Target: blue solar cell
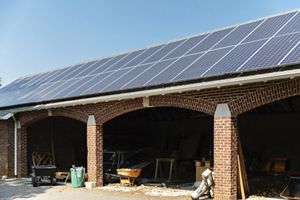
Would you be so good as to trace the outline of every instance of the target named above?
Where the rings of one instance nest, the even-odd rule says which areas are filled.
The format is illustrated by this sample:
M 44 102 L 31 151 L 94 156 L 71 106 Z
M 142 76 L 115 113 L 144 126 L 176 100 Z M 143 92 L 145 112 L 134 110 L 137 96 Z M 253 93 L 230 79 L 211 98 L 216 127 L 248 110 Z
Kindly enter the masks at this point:
M 98 74 L 108 70 L 108 68 L 109 68 L 120 61 L 129 54 L 123 54 L 121 55 L 116 56 L 109 60 L 100 67 L 93 71 L 93 74 Z
M 52 79 L 56 77 L 54 76 L 58 76 L 61 71 L 66 70 L 68 69 L 64 68 L 62 69 L 56 70 L 46 73 L 43 74 L 40 78 L 35 80 L 36 81 L 31 81 L 25 84 L 24 83 L 24 87 L 30 87 L 37 84 L 43 84 L 50 81 Z
M 191 51 L 188 52 L 188 54 L 192 54 L 205 51 L 208 50 L 219 42 L 223 38 L 234 29 L 233 27 L 231 28 L 225 29 L 218 31 L 212 33 L 200 43 L 194 47 Z
M 141 63 L 146 60 L 146 59 L 152 55 L 157 51 L 165 45 L 160 45 L 158 46 L 152 47 L 148 49 L 138 56 L 131 61 L 127 64 L 123 66 L 123 68 L 128 67 L 135 66 Z
M 96 63 L 96 61 L 92 61 L 92 62 L 85 63 L 80 66 L 76 69 L 75 69 L 62 78 L 61 80 L 65 80 L 72 79 L 77 76 L 80 76 L 82 73 L 83 72 L 87 69 L 85 68 L 88 68 L 89 65 Z
M 242 42 L 247 42 L 262 39 L 267 38 L 272 36 L 279 30 L 283 27 L 283 25 L 287 23 L 289 19 L 290 19 L 294 16 L 296 12 L 292 12 L 294 13 L 290 13 L 283 15 L 277 16 L 269 18 L 260 25 L 262 26 L 259 27 Z
M 49 80 L 52 76 L 53 78 L 55 73 L 51 72 L 47 73 L 44 73 L 40 75 L 37 75 L 36 78 L 30 78 L 32 79 L 21 87 L 31 87 L 35 85 L 39 85 L 45 83 L 48 78 Z
M 79 74 L 73 78 L 88 76 L 86 75 L 91 75 L 100 73 L 104 71 L 105 70 L 104 66 L 111 60 L 113 59 L 113 57 L 109 57 L 107 58 L 106 58 L 99 60 L 94 63 L 92 63 L 84 70 Z
M 79 88 L 83 86 L 87 83 L 93 78 L 95 77 L 93 76 L 88 76 L 86 77 L 76 78 L 73 84 L 67 85 L 62 89 L 59 91 L 54 95 L 53 94 L 53 98 L 64 98 L 69 96 L 69 94 L 75 91 Z
M 100 92 L 104 89 L 110 84 L 114 81 L 120 78 L 126 74 L 130 69 L 131 68 L 127 68 L 125 69 L 121 69 L 117 71 L 116 71 L 109 76 L 108 76 L 101 81 L 82 93 L 83 94 L 96 94 Z
M 0 93 L 16 90 L 22 88 L 24 84 L 28 83 L 32 78 L 30 77 L 26 77 L 28 78 L 21 78 L 14 81 L 6 86 L 2 88 L 0 88 Z
M 78 67 L 79 69 L 82 65 L 83 64 L 79 64 L 73 67 L 68 67 L 64 69 L 63 69 L 54 77 L 47 82 L 56 82 L 62 80 L 63 80 L 64 77 L 71 73 L 73 73 L 73 72 L 78 70 Z
M 129 62 L 135 58 L 139 55 L 144 51 L 145 51 L 144 49 L 142 50 L 135 51 L 129 54 L 121 60 L 119 60 L 121 61 L 117 63 L 108 68 L 107 71 L 111 71 L 120 69 L 124 66 Z
M 16 104 L 22 104 L 22 101 L 20 99 L 23 95 L 31 92 L 32 90 L 33 89 L 29 87 L 27 88 L 18 89 L 12 90 L 10 92 L 10 90 L 3 93 L 0 93 L 0 97 L 1 101 L 0 102 L 0 106 L 5 107 L 3 106 L 8 106 Z M 27 103 L 29 102 L 24 102 Z
M 161 59 L 171 52 L 173 50 L 183 43 L 186 40 L 179 40 L 181 41 L 176 41 L 168 44 L 162 48 L 158 51 L 143 62 L 143 64 L 148 63 L 159 61 Z
M 167 83 L 174 77 L 179 73 L 189 66 L 194 62 L 200 57 L 201 57 L 202 53 L 198 54 L 196 54 L 188 56 L 185 56 L 177 60 L 169 66 L 162 69 L 165 71 L 161 71 L 161 73 L 145 85 L 153 85 L 163 83 Z
M 68 92 L 66 91 L 63 96 L 68 97 L 77 96 L 85 94 L 90 88 L 101 82 L 106 78 L 110 76 L 113 73 L 111 72 L 106 72 L 108 73 L 104 73 L 92 76 L 84 77 L 85 82 L 79 81 L 76 83 L 74 84 L 78 87 L 76 88 L 75 86 L 73 90 L 68 90 Z
M 239 45 L 235 48 L 221 60 L 208 71 L 205 74 L 205 76 L 222 75 L 228 73 L 233 73 L 240 66 L 251 56 L 268 40 L 266 39 L 262 40 L 261 40 L 240 45 Z
M 50 92 L 56 88 L 59 87 L 65 83 L 67 81 L 56 81 L 58 82 L 53 82 L 45 84 L 43 88 L 40 89 L 37 93 L 38 95 L 37 96 L 41 97 L 46 94 Z
M 174 76 L 173 81 L 179 81 L 179 80 L 200 78 L 202 74 L 206 71 L 219 60 L 234 47 L 229 47 L 227 48 L 226 48 L 210 51 L 205 54 L 199 59 L 198 60 L 175 77 Z
M 280 64 L 298 63 L 300 62 L 300 45 L 298 44 L 287 56 Z
M 77 82 L 77 79 L 69 79 L 71 80 L 66 80 L 57 82 L 52 85 L 54 86 L 52 86 L 44 91 L 45 92 L 40 93 L 40 98 L 44 100 L 53 98 L 55 96 L 67 87 L 67 86 L 72 85 Z
M 145 70 L 153 64 L 146 64 L 134 68 L 125 75 L 111 84 L 111 85 L 103 90 L 105 92 L 109 91 L 113 91 L 121 89 L 125 84 L 132 80 L 140 74 Z
M 240 42 L 256 28 L 261 24 L 263 20 L 258 20 L 260 21 L 257 21 L 245 24 L 239 26 L 228 35 L 219 43 L 212 49 L 214 49 L 229 46 L 238 44 Z
M 299 32 L 300 30 L 300 13 L 297 13 L 297 14 L 282 30 L 276 35 L 290 34 L 288 33 Z
M 63 76 L 62 80 L 66 80 L 71 79 L 76 77 L 80 77 L 83 76 L 84 71 L 85 73 L 86 71 L 86 70 L 90 68 L 88 67 L 98 62 L 96 61 L 90 61 L 92 62 L 83 63 L 80 67 L 69 73 L 64 77 Z
M 170 59 L 172 60 L 161 61 L 151 66 L 142 73 L 140 74 L 134 79 L 122 88 L 127 88 L 125 89 L 131 88 L 140 87 L 144 85 L 144 84 L 156 75 L 166 67 L 170 65 L 170 64 L 176 60 L 177 59 Z
M 20 86 L 18 87 L 28 87 L 38 81 L 44 78 L 48 73 L 42 73 L 44 74 L 39 74 L 29 77 L 25 78 L 27 79 L 27 81 L 23 81 L 23 83 L 18 85 Z
M 272 39 L 249 60 L 239 71 L 244 71 L 256 69 L 260 68 L 264 68 L 277 65 L 292 48 L 299 42 L 300 38 L 300 34 L 298 33 L 296 34 L 281 36 Z
M 34 85 L 27 88 L 30 88 L 30 91 L 26 93 L 24 93 L 23 94 L 24 90 L 21 90 L 22 92 L 22 94 L 19 94 L 18 97 L 17 101 L 26 102 L 33 102 L 39 99 L 40 97 L 40 93 L 47 91 L 48 87 L 49 88 L 55 84 L 55 82 L 51 83 L 47 83 L 39 85 Z
M 15 99 L 16 94 L 15 91 L 7 91 L 4 93 L 0 93 L 0 99 L 1 99 L 0 103 L 0 107 L 5 107 L 10 105 L 15 104 L 17 103 Z
M 193 37 L 187 40 L 177 48 L 168 55 L 165 58 L 165 59 L 174 58 L 182 56 L 187 52 L 190 50 L 200 42 L 206 37 L 208 36 L 208 34 L 204 34 L 199 36 Z

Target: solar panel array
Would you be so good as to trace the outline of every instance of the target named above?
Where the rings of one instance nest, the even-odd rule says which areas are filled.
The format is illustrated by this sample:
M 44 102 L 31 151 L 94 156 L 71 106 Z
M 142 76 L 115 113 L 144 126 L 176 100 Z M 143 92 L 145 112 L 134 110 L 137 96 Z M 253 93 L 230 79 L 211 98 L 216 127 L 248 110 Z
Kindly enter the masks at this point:
M 299 10 L 287 13 L 270 17 L 231 27 L 155 46 L 97 60 L 32 76 L 19 79 L 0 89 L 0 107 L 3 107 L 71 98 L 89 95 L 95 95 L 110 92 L 118 92 L 124 90 L 133 89 L 197 79 L 263 69 L 283 65 L 293 64 L 300 61 L 300 15 Z

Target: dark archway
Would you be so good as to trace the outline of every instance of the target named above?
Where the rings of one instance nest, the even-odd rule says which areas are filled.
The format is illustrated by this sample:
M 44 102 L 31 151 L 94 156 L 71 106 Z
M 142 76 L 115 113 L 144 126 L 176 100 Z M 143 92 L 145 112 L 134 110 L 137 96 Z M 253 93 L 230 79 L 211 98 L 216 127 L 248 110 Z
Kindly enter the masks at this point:
M 115 167 L 130 167 L 145 162 L 151 162 L 148 166 L 143 169 L 141 178 L 153 179 L 154 175 L 156 158 L 172 158 L 176 160 L 177 166 L 176 172 L 177 176 L 177 181 L 187 182 L 191 182 L 195 180 L 195 160 L 200 160 L 204 159 L 212 161 L 213 151 L 213 117 L 203 113 L 186 109 L 173 107 L 152 107 L 150 108 L 143 108 L 120 115 L 104 123 L 103 127 L 104 147 L 104 173 Z M 112 161 L 113 156 L 121 152 L 123 156 L 121 163 L 117 159 Z
M 238 116 L 238 127 L 246 161 L 246 165 L 249 177 L 250 193 L 257 195 L 262 195 L 272 197 L 279 197 L 279 195 L 288 184 L 288 175 L 300 175 L 300 150 L 299 146 L 300 136 L 299 132 L 300 128 L 300 96 L 293 96 L 258 107 Z
M 49 117 L 39 120 L 27 127 L 27 165 L 28 173 L 30 173 L 32 162 L 32 156 L 33 152 L 44 153 L 48 152 L 52 155 L 52 159 L 54 163 L 57 167 L 59 171 L 69 171 L 72 165 L 81 166 L 87 167 L 87 147 L 86 124 L 80 121 L 66 117 L 58 116 L 53 117 Z

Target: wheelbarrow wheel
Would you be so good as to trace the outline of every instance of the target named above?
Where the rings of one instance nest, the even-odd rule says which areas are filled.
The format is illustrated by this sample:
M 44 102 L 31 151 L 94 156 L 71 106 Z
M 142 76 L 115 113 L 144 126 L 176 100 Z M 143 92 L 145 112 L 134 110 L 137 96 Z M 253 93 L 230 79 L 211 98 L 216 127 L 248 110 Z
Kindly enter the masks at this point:
M 56 178 L 55 177 L 51 177 L 50 181 L 52 186 L 55 186 L 56 184 Z
M 38 178 L 34 176 L 31 178 L 31 179 L 33 187 L 37 187 L 38 183 Z

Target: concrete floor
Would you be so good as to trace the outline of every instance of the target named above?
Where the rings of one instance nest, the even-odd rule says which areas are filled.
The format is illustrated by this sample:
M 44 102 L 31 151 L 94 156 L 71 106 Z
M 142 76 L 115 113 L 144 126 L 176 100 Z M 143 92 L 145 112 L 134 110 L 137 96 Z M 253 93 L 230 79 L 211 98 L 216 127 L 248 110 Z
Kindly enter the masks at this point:
M 64 185 L 50 186 L 45 184 L 35 188 L 33 188 L 29 180 L 19 179 L 9 179 L 4 181 L 0 181 L 0 200 L 18 200 L 22 199 L 31 200 L 50 200 L 57 199 L 72 200 L 76 199 L 91 200 L 97 200 L 101 199 L 110 200 L 172 200 L 186 200 L 191 198 L 189 196 L 165 197 L 167 196 L 150 196 L 145 194 L 141 192 L 115 192 L 98 189 L 89 190 L 82 188 L 77 189 L 73 188 L 69 185 Z

